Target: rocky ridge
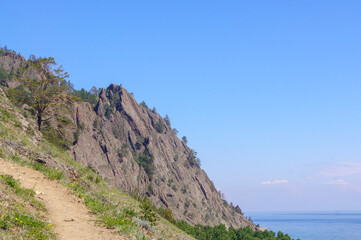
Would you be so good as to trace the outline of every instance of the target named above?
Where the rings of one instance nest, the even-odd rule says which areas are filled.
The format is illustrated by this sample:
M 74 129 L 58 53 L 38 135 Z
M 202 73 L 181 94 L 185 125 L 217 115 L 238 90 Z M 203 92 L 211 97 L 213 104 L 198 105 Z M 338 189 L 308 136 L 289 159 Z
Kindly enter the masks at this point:
M 221 224 L 237 227 L 250 226 L 256 230 L 255 225 L 244 218 L 239 207 L 235 207 L 222 199 L 214 185 L 205 172 L 197 165 L 195 157 L 190 148 L 180 140 L 159 114 L 139 104 L 127 90 L 121 86 L 112 83 L 109 87 L 100 91 L 97 104 L 94 109 L 88 102 L 72 101 L 70 113 L 66 116 L 68 124 L 53 123 L 58 129 L 65 128 L 63 134 L 74 143 L 68 148 L 77 161 L 90 166 L 122 190 L 129 192 L 138 192 L 143 195 L 147 195 L 156 207 L 162 207 L 171 209 L 175 219 L 183 219 L 192 224 L 214 225 Z M 25 61 L 21 56 L 14 54 L 10 56 L 0 56 L 0 66 L 8 72 L 20 65 Z M 7 83 L 6 88 L 17 86 L 12 84 Z M 11 66 L 11 59 L 13 59 L 13 68 L 3 66 Z

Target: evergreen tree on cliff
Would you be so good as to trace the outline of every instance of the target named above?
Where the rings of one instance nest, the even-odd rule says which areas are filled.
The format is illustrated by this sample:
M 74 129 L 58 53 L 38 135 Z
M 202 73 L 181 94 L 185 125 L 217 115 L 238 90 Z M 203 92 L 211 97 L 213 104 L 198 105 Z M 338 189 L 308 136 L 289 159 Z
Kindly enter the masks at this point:
M 22 83 L 24 89 L 28 90 L 30 96 L 27 99 L 26 103 L 30 106 L 36 117 L 39 131 L 43 123 L 51 119 L 51 115 L 49 113 L 50 108 L 59 104 L 65 95 L 64 94 L 68 88 L 66 79 L 69 77 L 68 73 L 64 71 L 62 66 L 57 67 L 57 64 L 53 57 L 47 58 L 29 59 L 24 66 L 18 69 L 17 79 Z

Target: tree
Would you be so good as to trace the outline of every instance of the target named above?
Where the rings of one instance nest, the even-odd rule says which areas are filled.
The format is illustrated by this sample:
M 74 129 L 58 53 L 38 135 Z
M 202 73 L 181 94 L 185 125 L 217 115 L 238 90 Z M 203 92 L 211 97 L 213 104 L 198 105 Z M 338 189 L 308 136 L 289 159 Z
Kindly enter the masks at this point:
M 195 166 L 200 167 L 201 165 L 201 161 L 197 156 L 198 153 L 193 149 L 191 149 L 191 151 L 188 157 L 189 162 L 192 167 L 195 165 Z
M 167 114 L 164 118 L 164 120 L 168 127 L 171 127 L 171 124 L 170 119 L 168 115 Z
M 188 141 L 186 136 L 183 136 L 182 138 L 182 142 L 187 145 Z
M 146 101 L 143 101 L 139 104 L 142 106 L 147 109 L 149 109 L 146 103 L 144 102 Z
M 140 218 L 147 221 L 152 225 L 155 225 L 157 221 L 158 220 L 156 215 L 154 211 L 153 210 L 152 204 L 150 202 L 148 198 L 144 197 L 141 200 L 141 206 L 140 204 L 141 212 L 141 217 Z
M 91 88 L 90 91 L 88 91 L 83 88 L 79 90 L 76 90 L 70 87 L 69 85 L 69 89 L 72 89 L 71 92 L 72 95 L 77 97 L 86 102 L 88 102 L 94 107 L 97 103 L 97 89 L 94 87 Z
M 67 89 L 67 84 L 66 80 L 69 76 L 67 72 L 65 72 L 62 66 L 55 68 L 57 65 L 53 57 L 47 58 L 38 58 L 34 61 L 30 60 L 22 67 L 18 69 L 17 79 L 22 83 L 25 89 L 29 91 L 30 95 L 27 103 L 31 108 L 37 119 L 38 129 L 41 130 L 42 123 L 51 119 L 49 112 L 51 106 L 57 105 L 59 103 Z
M 34 62 L 35 60 L 36 62 L 36 58 L 34 54 L 30 54 L 29 59 L 29 60 Z
M 98 96 L 99 90 L 94 86 L 90 89 L 90 93 L 95 96 Z
M 222 200 L 225 200 L 225 194 L 220 190 L 219 189 L 219 194 Z
M 162 121 L 160 120 L 155 124 L 155 128 L 158 133 L 165 133 L 163 132 L 167 129 L 166 128 Z
M 201 167 L 201 161 L 197 156 L 196 161 L 196 166 Z

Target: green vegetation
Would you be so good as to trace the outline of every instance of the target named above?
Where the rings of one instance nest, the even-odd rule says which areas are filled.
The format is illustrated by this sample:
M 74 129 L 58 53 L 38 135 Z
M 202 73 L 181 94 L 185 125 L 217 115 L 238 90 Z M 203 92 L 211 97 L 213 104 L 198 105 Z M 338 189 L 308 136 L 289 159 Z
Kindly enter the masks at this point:
M 168 239 L 174 236 L 186 236 L 183 232 L 164 219 L 159 217 L 155 213 L 155 208 L 146 197 L 140 195 L 135 199 L 124 193 L 108 183 L 102 178 L 90 167 L 85 167 L 78 163 L 62 149 L 43 138 L 39 148 L 29 143 L 29 147 L 35 152 L 41 152 L 50 156 L 60 162 L 74 168 L 77 173 L 76 177 L 67 178 L 61 170 L 49 167 L 42 163 L 38 162 L 29 155 L 14 155 L 6 149 L 2 149 L 1 154 L 4 159 L 10 161 L 15 162 L 21 165 L 31 167 L 42 172 L 51 179 L 55 179 L 72 189 L 73 193 L 84 201 L 87 207 L 97 215 L 98 223 L 117 230 L 131 239 L 148 239 L 146 232 L 148 232 L 160 239 Z M 13 142 L 21 142 L 23 137 L 11 129 L 4 128 L 7 131 L 1 137 L 6 136 L 6 139 Z M 0 238 L 8 239 L 16 235 L 10 229 L 8 233 L 4 234 L 0 231 Z M 15 237 L 15 239 L 46 239 L 38 235 L 35 237 Z M 6 180 L 11 186 L 17 186 L 15 182 L 11 178 Z M 0 216 L 8 216 L 2 213 L 2 209 L 0 206 Z M 23 210 L 18 210 L 19 214 L 26 215 Z M 4 125 L 0 120 L 1 133 Z M 51 234 L 50 230 L 46 230 L 47 234 Z M 123 145 L 126 151 L 127 146 Z M 6 223 L 12 223 L 7 220 Z
M 159 215 L 163 217 L 171 223 L 175 224 L 176 222 L 176 220 L 174 219 L 172 211 L 168 208 L 161 208 L 163 207 L 160 208 L 155 210 Z
M 17 153 L 15 154 L 5 148 L 0 150 L 0 156 L 5 159 L 22 165 L 31 167 L 69 187 L 75 195 L 82 199 L 87 207 L 97 215 L 98 223 L 102 224 L 109 228 L 115 229 L 133 239 L 147 239 L 147 233 L 159 239 L 185 238 L 185 232 L 199 239 L 273 239 L 290 240 L 289 236 L 279 233 L 254 231 L 249 228 L 227 230 L 224 225 L 213 227 L 197 225 L 191 226 L 183 221 L 175 221 L 171 210 L 167 208 L 157 208 L 152 205 L 149 199 L 143 196 L 132 198 L 107 182 L 91 167 L 85 167 L 75 160 L 63 150 L 72 144 L 63 134 L 46 122 L 45 115 L 54 116 L 46 111 L 58 101 L 54 100 L 70 85 L 64 81 L 67 76 L 61 68 L 52 70 L 52 66 L 56 64 L 53 58 L 39 58 L 31 57 L 28 61 L 30 67 L 20 69 L 20 78 L 23 82 L 22 87 L 7 92 L 12 100 L 24 103 L 25 98 L 38 120 L 38 127 L 42 132 L 44 138 L 38 147 L 27 140 L 26 134 L 32 134 L 30 127 L 26 133 L 19 131 L 20 124 L 13 113 L 5 109 L 0 109 L 0 137 L 11 143 L 25 145 L 33 152 L 41 152 L 50 156 L 60 163 L 75 171 L 68 173 L 48 166 L 31 158 L 31 154 Z M 54 237 L 51 231 L 51 225 L 47 224 L 43 217 L 25 209 L 31 207 L 44 214 L 45 210 L 41 203 L 34 200 L 34 191 L 21 189 L 16 181 L 9 176 L 0 176 L 0 190 L 4 188 L 22 200 L 20 202 L 13 199 L 9 202 L 12 207 L 4 208 L 0 200 L 0 230 L 0 238 L 29 239 L 45 239 Z M 139 153 L 132 152 L 135 160 L 145 171 L 151 180 L 154 174 L 154 166 L 153 157 L 147 149 Z M 97 88 L 89 92 L 83 89 L 78 91 L 74 89 L 70 92 L 73 96 L 92 104 L 96 103 L 97 95 Z M 171 124 L 167 114 L 163 122 L 160 118 L 154 127 L 158 133 L 164 133 Z M 106 117 L 111 113 L 112 109 L 118 109 L 119 96 L 108 93 L 110 104 L 107 108 Z M 189 154 L 189 165 L 200 167 L 200 161 L 193 149 Z M 130 148 L 125 142 L 118 151 L 118 156 L 122 157 L 131 152 Z M 31 71 L 43 71 L 43 67 L 49 72 L 42 72 L 47 78 L 37 78 Z M 83 127 L 79 125 L 73 136 L 76 144 Z M 45 83 L 49 88 L 35 90 L 35 84 Z M 167 183 L 173 190 L 177 191 L 172 178 Z M 96 118 L 93 123 L 93 128 L 98 128 L 100 119 Z M 63 124 L 70 124 L 66 118 L 56 118 Z M 188 198 L 184 205 L 188 210 L 192 203 Z M 38 109 L 35 105 L 36 101 L 42 101 L 43 106 Z M 152 185 L 148 184 L 149 193 L 153 194 Z M 119 138 L 119 133 L 113 131 L 114 137 Z M 184 144 L 188 144 L 185 135 L 182 139 Z M 144 145 L 145 139 L 137 139 L 140 143 Z M 177 153 L 173 160 L 176 161 L 180 158 Z M 192 219 L 192 213 L 188 211 L 187 215 Z M 188 189 L 180 189 L 184 194 Z M 16 206 L 11 205 L 11 202 L 16 202 Z M 8 127 L 11 123 L 14 127 Z M 154 107 L 153 112 L 157 112 Z M 193 202 L 193 207 L 197 207 Z M 42 99 L 43 95 L 47 97 Z
M 154 212 L 155 212 L 165 219 L 170 223 L 174 224 L 177 222 L 176 221 L 173 217 L 172 211 L 168 208 L 162 208 L 164 207 L 157 208 L 153 205 L 151 203 L 147 197 L 141 196 L 138 189 L 137 189 L 131 193 L 132 198 L 133 197 L 141 203 L 142 214 L 141 218 L 150 222 L 154 226 L 158 218 L 155 214 Z M 151 188 L 151 185 L 147 186 L 149 187 L 150 186 Z
M 160 120 L 155 124 L 155 128 L 158 133 L 164 133 L 166 129 L 166 128 L 162 121 Z
M 2 193 L 0 196 L 0 239 L 31 239 L 35 240 L 40 239 L 55 239 L 55 235 L 51 230 L 53 226 L 45 221 L 46 210 L 43 204 L 34 198 L 35 194 L 34 190 L 21 188 L 18 181 L 8 175 L 0 175 L 0 190 Z
M 33 169 L 43 172 L 48 178 L 55 180 L 60 180 L 64 179 L 64 175 L 63 171 L 54 169 L 52 168 L 46 167 L 44 164 L 40 163 L 33 163 L 32 165 Z
M 176 225 L 181 229 L 187 233 L 193 236 L 197 239 L 204 240 L 212 239 L 223 240 L 259 240 L 263 239 L 272 240 L 291 240 L 291 237 L 279 231 L 276 235 L 273 231 L 255 231 L 248 227 L 236 229 L 231 226 L 228 230 L 223 224 L 212 227 L 208 226 L 204 226 L 199 224 L 192 226 L 182 220 L 177 222 Z
M 124 142 L 121 147 L 121 148 L 117 150 L 118 157 L 121 159 L 122 157 L 126 157 L 128 152 L 128 144 L 125 142 Z
M 5 45 L 4 47 L 0 47 L 0 56 L 3 56 L 10 52 L 15 53 L 17 53 L 15 51 L 10 49 Z
M 8 121 L 13 119 L 13 115 L 12 117 L 9 112 L 5 109 L 0 109 L 0 118 L 4 121 Z
M 73 133 L 74 138 L 73 145 L 77 144 L 80 136 L 81 130 L 78 126 L 77 130 Z
M 152 179 L 154 173 L 154 169 L 153 156 L 149 153 L 147 149 L 145 149 L 142 153 L 137 156 L 136 155 L 134 152 L 133 156 L 138 165 L 144 168 L 145 172 L 146 172 L 150 179 Z
M 147 105 L 143 100 L 140 104 L 142 106 L 147 109 L 149 109 L 149 107 Z
M 0 56 L 4 56 L 6 52 L 3 48 L 0 47 Z
M 18 107 L 20 107 L 24 104 L 28 103 L 30 100 L 31 96 L 30 92 L 29 92 L 25 90 L 23 85 L 21 85 L 14 88 L 9 88 L 6 92 L 8 99 Z
M 120 99 L 120 95 L 118 94 L 113 94 L 109 88 L 107 89 L 106 90 L 106 95 L 110 103 L 110 105 L 106 104 L 105 106 L 106 108 L 105 115 L 106 117 L 110 116 L 113 112 L 113 110 L 121 110 L 122 108 Z
M 21 125 L 21 123 L 17 120 L 16 119 L 14 114 L 9 112 L 8 110 L 4 109 L 0 109 L 0 120 L 2 120 L 4 122 L 11 123 L 15 125 L 16 127 L 20 127 Z M 4 132 L 6 131 L 4 128 Z
M 179 159 L 179 156 L 177 151 L 173 159 L 176 163 Z
M 121 135 L 120 131 L 118 129 L 114 128 L 112 130 L 113 134 L 116 139 L 120 139 Z
M 85 102 L 89 102 L 92 106 L 93 108 L 96 106 L 97 102 L 98 89 L 96 87 L 92 87 L 90 91 L 88 91 L 83 88 L 79 90 L 74 90 L 74 89 L 70 92 L 71 94 L 72 95 L 80 99 Z
M 11 155 L 7 158 L 13 162 L 17 163 L 24 166 L 28 166 L 36 170 L 40 171 L 45 174 L 48 178 L 56 180 L 62 180 L 64 179 L 64 175 L 62 171 L 52 168 L 46 166 L 45 164 L 34 161 L 27 161 L 25 162 L 22 158 L 17 155 Z
M 171 128 L 171 124 L 170 119 L 168 115 L 167 114 L 164 118 L 164 120 L 167 125 L 167 126 Z
M 182 137 L 182 141 L 186 146 L 188 143 L 188 141 L 186 136 L 184 136 Z
M 106 108 L 105 116 L 107 117 L 110 116 L 111 113 L 113 112 L 111 107 L 109 104 Z
M 154 211 L 153 212 L 153 207 L 148 198 L 144 197 L 141 200 L 141 206 L 140 204 L 141 210 L 141 214 L 140 218 L 147 221 L 152 225 L 155 225 L 157 221 L 156 215 Z
M 57 65 L 53 57 L 47 58 L 38 58 L 34 61 L 30 60 L 22 67 L 18 69 L 17 79 L 22 83 L 23 89 L 28 89 L 26 94 L 30 94 L 26 103 L 30 106 L 37 119 L 38 129 L 41 130 L 42 123 L 51 119 L 52 115 L 49 112 L 50 106 L 56 106 L 60 107 L 64 99 L 63 93 L 67 90 L 68 86 L 67 85 L 66 79 L 69 75 L 62 67 L 54 68 Z M 19 101 L 22 99 L 17 99 L 15 100 Z
M 13 75 L 14 70 L 12 68 L 10 72 L 11 73 L 9 73 L 2 68 L 0 68 L 0 85 L 6 85 L 6 82 L 12 81 L 14 73 Z
M 72 142 L 64 137 L 63 136 L 62 134 L 47 124 L 41 131 L 45 139 L 56 146 L 64 150 L 69 149 L 69 148 L 72 144 Z
M 96 117 L 93 122 L 93 128 L 96 129 L 99 127 L 99 119 L 100 118 Z
M 197 156 L 197 152 L 193 149 L 192 148 L 187 158 L 187 160 L 188 160 L 191 167 L 197 166 L 198 167 L 202 166 L 201 165 L 201 161 Z

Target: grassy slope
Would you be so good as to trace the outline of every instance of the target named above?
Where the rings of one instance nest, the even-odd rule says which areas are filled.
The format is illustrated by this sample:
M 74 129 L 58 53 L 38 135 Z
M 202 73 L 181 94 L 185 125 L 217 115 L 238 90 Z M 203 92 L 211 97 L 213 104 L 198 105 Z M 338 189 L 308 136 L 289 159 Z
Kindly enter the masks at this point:
M 34 198 L 35 194 L 34 190 L 21 188 L 18 182 L 8 175 L 0 175 L 0 239 L 54 239 L 55 237 L 51 230 L 54 227 L 46 221 L 47 212 L 43 204 Z
M 132 239 L 194 239 L 164 219 L 158 216 L 159 220 L 153 223 L 152 214 L 146 207 L 144 202 L 138 201 L 111 185 L 90 168 L 84 167 L 63 150 L 58 148 L 43 139 L 38 147 L 28 140 L 32 132 L 30 128 L 24 130 L 22 124 L 17 119 L 15 112 L 16 108 L 12 105 L 12 109 L 1 109 L 0 114 L 0 141 L 10 141 L 26 147 L 31 151 L 44 153 L 52 157 L 58 161 L 66 164 L 75 169 L 78 173 L 78 178 L 74 179 L 67 179 L 62 172 L 56 169 L 52 169 L 25 156 L 6 148 L 4 143 L 0 149 L 0 157 L 6 160 L 31 167 L 42 172 L 50 178 L 57 180 L 71 189 L 74 194 L 81 198 L 90 210 L 97 214 L 99 221 L 98 223 L 117 230 L 122 234 Z M 0 96 L 0 102 L 11 105 L 6 99 Z M 15 234 L 12 231 L 7 234 Z M 0 216 L 3 219 L 4 214 Z
M 141 198 L 136 199 L 121 191 L 103 179 L 93 170 L 75 161 L 68 153 L 43 139 L 39 145 L 34 145 L 30 140 L 32 132 L 31 128 L 24 129 L 23 124 L 19 121 L 14 113 L 16 108 L 12 106 L 12 109 L 0 109 L 0 158 L 33 168 L 42 172 L 50 178 L 55 179 L 64 185 L 69 187 L 73 193 L 83 201 L 90 210 L 97 214 L 98 219 L 98 223 L 117 230 L 120 234 L 132 239 L 195 239 L 184 233 L 186 232 L 195 236 L 199 239 L 233 239 L 234 235 L 239 235 L 237 239 L 279 239 L 286 240 L 291 239 L 288 235 L 278 234 L 271 232 L 255 232 L 249 229 L 240 229 L 231 232 L 227 232 L 224 226 L 218 226 L 214 228 L 198 226 L 194 227 L 178 223 L 184 232 L 163 218 L 155 216 L 158 220 L 154 223 L 154 212 L 150 211 L 150 206 Z M 78 174 L 77 178 L 67 179 L 63 173 L 57 169 L 53 169 L 35 161 L 28 156 L 7 148 L 4 143 L 5 140 L 26 147 L 33 152 L 41 152 L 75 169 Z M 48 232 L 44 239 L 53 237 L 49 229 L 42 230 Z M 10 102 L 0 96 L 0 105 L 5 101 L 9 107 Z M 18 234 L 13 231 L 9 231 L 5 234 Z M 4 219 L 5 214 L 1 214 L 0 222 Z M 24 237 L 31 240 L 32 235 Z M 24 208 L 20 208 L 24 210 L 24 215 L 28 214 Z M 44 221 L 44 218 L 40 217 L 38 221 Z M 18 235 L 13 235 L 14 239 L 18 239 Z M 32 233 L 33 231 L 29 228 L 28 232 Z M 33 237 L 34 240 L 40 237 Z

